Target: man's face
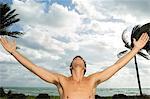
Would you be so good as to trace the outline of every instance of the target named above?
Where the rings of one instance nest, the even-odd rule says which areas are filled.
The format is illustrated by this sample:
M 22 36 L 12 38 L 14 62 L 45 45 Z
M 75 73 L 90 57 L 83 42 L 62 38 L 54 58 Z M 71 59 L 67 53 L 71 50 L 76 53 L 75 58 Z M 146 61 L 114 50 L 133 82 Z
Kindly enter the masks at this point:
M 74 59 L 72 63 L 72 68 L 85 68 L 85 65 L 84 60 L 79 57 L 78 57 Z

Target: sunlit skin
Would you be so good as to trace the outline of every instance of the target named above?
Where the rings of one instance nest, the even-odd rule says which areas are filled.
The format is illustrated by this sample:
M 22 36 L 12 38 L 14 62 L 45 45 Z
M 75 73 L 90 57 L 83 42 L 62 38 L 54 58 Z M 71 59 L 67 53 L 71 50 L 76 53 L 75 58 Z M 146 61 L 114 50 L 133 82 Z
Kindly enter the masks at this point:
M 134 48 L 129 52 L 112 65 L 104 70 L 99 72 L 94 73 L 86 77 L 84 75 L 84 71 L 86 68 L 83 59 L 82 59 L 78 57 L 73 60 L 72 65 L 69 69 L 73 71 L 72 72 L 71 76 L 68 77 L 61 74 L 55 73 L 47 70 L 41 67 L 34 64 L 17 51 L 16 50 L 16 43 L 15 41 L 13 42 L 8 41 L 6 38 L 2 37 L 0 39 L 1 44 L 4 48 L 7 51 L 16 58 L 16 60 L 20 63 L 26 68 L 32 72 L 45 81 L 52 84 L 56 85 L 58 89 L 61 99 L 95 99 L 96 89 L 97 85 L 98 85 L 112 77 L 112 76 L 129 62 L 138 52 L 141 49 L 145 46 L 149 39 L 147 33 L 143 33 L 139 40 L 137 42 L 134 38 Z

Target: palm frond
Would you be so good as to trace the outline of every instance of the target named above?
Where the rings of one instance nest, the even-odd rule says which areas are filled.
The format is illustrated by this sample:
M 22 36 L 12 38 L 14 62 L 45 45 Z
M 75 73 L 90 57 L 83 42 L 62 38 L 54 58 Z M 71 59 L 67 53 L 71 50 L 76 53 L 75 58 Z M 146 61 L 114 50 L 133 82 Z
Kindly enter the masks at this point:
M 150 55 L 150 39 L 147 44 L 146 49 L 147 53 Z
M 147 52 L 150 56 L 150 50 L 147 50 Z
M 1 30 L 10 26 L 14 23 L 18 22 L 19 21 L 18 17 L 17 20 L 15 17 L 19 14 L 15 14 L 14 16 L 14 12 L 17 11 L 15 9 L 11 11 L 10 7 L 6 4 L 0 4 L 0 15 L 1 13 L 0 20 L 0 30 Z
M 0 35 L 8 35 L 8 32 L 4 31 L 0 31 Z
M 8 18 L 12 16 L 16 10 L 17 9 L 15 9 L 11 11 L 7 13 L 6 12 L 5 18 Z
M 128 40 L 127 41 L 127 36 L 126 38 L 125 34 L 127 31 L 127 29 L 125 29 L 122 34 L 122 40 L 124 43 L 126 48 L 131 49 L 131 47 Z
M 117 54 L 118 59 L 119 58 L 125 54 L 125 52 L 126 54 L 128 50 L 125 50 Z
M 122 40 L 124 43 L 126 48 L 130 49 L 131 51 L 132 49 L 134 46 L 133 47 L 133 42 L 132 38 L 135 38 L 135 34 L 136 34 L 136 38 L 137 40 L 140 36 L 139 32 L 142 31 L 143 33 L 144 30 L 149 31 L 150 31 L 149 27 L 150 27 L 150 23 L 148 23 L 142 26 L 143 27 L 142 30 L 140 28 L 142 27 L 140 25 L 136 25 L 132 30 L 131 37 L 131 46 L 129 43 L 126 36 L 125 35 L 126 31 L 127 33 L 127 29 L 124 30 L 122 34 Z M 149 55 L 146 54 L 142 52 L 141 51 L 137 53 L 139 55 L 148 60 L 150 60 L 150 56 L 149 58 L 150 52 L 150 43 L 148 43 L 149 45 L 148 44 L 146 50 Z M 117 57 L 120 57 L 128 51 L 126 50 L 124 51 L 123 51 L 118 54 L 117 53 Z M 150 32 L 148 33 L 150 36 Z
M 1 16 L 5 16 L 7 12 L 8 13 L 10 11 L 10 7 L 6 4 L 0 4 L 0 8 Z
M 21 19 L 15 17 L 19 14 L 14 14 L 14 13 L 16 10 L 15 9 L 11 11 L 10 7 L 6 4 L 0 4 L 0 35 L 4 36 L 4 35 L 12 37 L 17 38 L 21 35 L 25 34 L 24 33 L 16 31 L 8 31 L 8 27 L 12 25 L 20 20 Z M 21 48 L 17 46 L 16 49 L 20 49 Z
M 125 34 L 127 30 L 128 29 L 125 29 L 122 34 L 122 41 L 126 44 L 124 45 L 128 44 L 127 40 L 126 39 Z
M 24 34 L 24 33 L 16 31 L 10 32 L 4 31 L 0 31 L 0 35 L 4 35 L 16 38 L 20 37 L 19 36 L 20 34 L 20 36 Z
M 11 36 L 12 35 L 23 35 L 24 33 L 16 31 L 12 31 L 14 32 L 9 32 Z
M 19 21 L 21 19 L 13 19 L 15 20 L 10 20 L 9 22 L 2 24 L 2 27 L 1 25 L 0 29 L 7 28 L 9 26 L 10 26 L 15 23 Z
M 148 60 L 150 60 L 150 57 L 147 55 L 141 52 L 138 52 L 138 56 L 139 55 L 143 57 Z
M 12 15 L 12 16 L 8 18 L 4 18 L 1 23 L 4 24 L 2 23 L 6 23 L 10 21 L 11 20 L 15 19 L 15 17 L 19 14 L 14 14 L 16 15 Z

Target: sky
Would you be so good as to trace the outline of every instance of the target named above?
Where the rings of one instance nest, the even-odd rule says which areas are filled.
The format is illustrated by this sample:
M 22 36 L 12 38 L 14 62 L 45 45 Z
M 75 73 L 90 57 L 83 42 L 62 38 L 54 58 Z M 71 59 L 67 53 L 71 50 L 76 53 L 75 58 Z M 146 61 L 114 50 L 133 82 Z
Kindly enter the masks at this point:
M 121 36 L 123 31 L 127 28 L 127 34 L 131 35 L 130 34 L 134 26 L 139 24 L 141 25 L 149 22 L 150 13 L 148 13 L 150 9 L 150 0 L 0 0 L 0 3 L 8 3 L 12 9 L 16 9 L 16 12 L 21 20 L 17 23 L 10 27 L 10 30 L 17 30 L 26 33 L 15 41 L 17 41 L 17 46 L 21 48 L 17 50 L 21 53 L 35 64 L 51 71 L 63 74 L 70 77 L 70 72 L 69 67 L 72 60 L 76 55 L 82 56 L 85 60 L 87 64 L 87 69 L 86 76 L 96 72 L 99 72 L 114 64 L 119 58 L 117 56 L 118 53 L 126 49 L 122 41 Z M 35 87 L 54 87 L 54 85 L 48 83 L 42 80 L 28 70 L 17 62 L 13 57 L 0 46 L 0 86 Z M 104 88 L 138 88 L 134 60 L 132 60 L 124 67 L 111 78 L 105 82 L 104 82 L 97 87 Z M 150 88 L 150 82 L 149 78 L 150 72 L 150 61 L 143 58 L 144 57 L 137 56 L 142 89 L 143 88 Z M 9 38 L 9 40 L 13 40 L 13 38 Z

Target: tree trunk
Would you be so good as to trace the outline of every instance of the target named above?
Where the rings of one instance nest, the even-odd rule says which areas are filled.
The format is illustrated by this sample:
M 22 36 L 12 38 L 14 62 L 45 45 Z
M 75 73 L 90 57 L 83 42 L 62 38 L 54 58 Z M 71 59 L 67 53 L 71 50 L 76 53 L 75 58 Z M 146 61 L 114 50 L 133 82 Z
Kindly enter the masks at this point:
M 133 58 L 135 59 L 135 63 L 137 76 L 138 84 L 140 92 L 141 97 L 143 95 L 142 92 L 140 80 L 138 68 L 136 56 Z

